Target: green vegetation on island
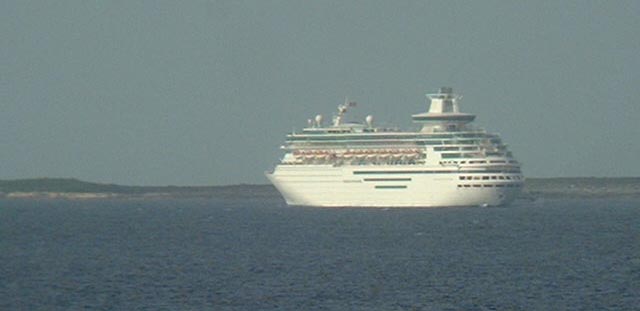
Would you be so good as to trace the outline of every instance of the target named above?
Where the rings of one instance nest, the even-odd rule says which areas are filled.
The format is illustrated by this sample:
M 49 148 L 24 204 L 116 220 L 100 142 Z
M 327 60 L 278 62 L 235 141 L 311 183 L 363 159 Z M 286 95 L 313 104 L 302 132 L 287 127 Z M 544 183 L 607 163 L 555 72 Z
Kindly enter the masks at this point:
M 640 177 L 621 177 L 613 178 L 591 177 L 573 177 L 569 178 L 530 178 L 526 179 L 523 194 L 532 197 L 544 197 L 548 198 L 559 197 L 589 197 L 593 198 L 602 197 L 640 197 Z
M 71 178 L 38 178 L 34 179 L 0 180 L 0 197 L 31 197 L 40 198 L 44 197 L 65 198 L 120 197 L 204 197 L 226 197 L 249 196 L 259 197 L 270 196 L 275 189 L 270 185 L 239 185 L 217 186 L 128 186 L 87 182 Z

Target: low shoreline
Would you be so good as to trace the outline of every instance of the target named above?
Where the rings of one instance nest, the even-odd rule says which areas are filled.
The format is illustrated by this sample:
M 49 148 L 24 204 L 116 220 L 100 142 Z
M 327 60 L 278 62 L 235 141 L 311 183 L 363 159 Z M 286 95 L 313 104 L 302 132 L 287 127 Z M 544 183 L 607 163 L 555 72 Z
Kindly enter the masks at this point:
M 127 199 L 215 198 L 276 198 L 280 196 L 276 189 L 271 185 L 240 185 L 218 186 L 125 186 L 109 184 L 101 184 L 86 182 L 74 179 L 59 179 L 45 178 L 36 179 L 5 181 L 0 181 L 0 198 L 9 199 L 49 199 L 82 200 Z M 526 180 L 521 199 L 561 198 L 640 198 L 640 178 L 531 178 Z

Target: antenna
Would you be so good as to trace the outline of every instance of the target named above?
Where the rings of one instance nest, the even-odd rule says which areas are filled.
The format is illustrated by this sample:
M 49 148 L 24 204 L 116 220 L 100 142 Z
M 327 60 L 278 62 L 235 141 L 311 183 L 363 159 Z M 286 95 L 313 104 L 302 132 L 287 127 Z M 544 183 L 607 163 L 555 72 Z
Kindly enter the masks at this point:
M 340 125 L 343 119 L 343 118 L 349 107 L 354 107 L 358 104 L 354 101 L 349 101 L 348 97 L 345 97 L 345 100 L 344 104 L 339 105 L 338 108 L 338 115 L 334 116 L 333 120 L 334 126 L 336 126 Z

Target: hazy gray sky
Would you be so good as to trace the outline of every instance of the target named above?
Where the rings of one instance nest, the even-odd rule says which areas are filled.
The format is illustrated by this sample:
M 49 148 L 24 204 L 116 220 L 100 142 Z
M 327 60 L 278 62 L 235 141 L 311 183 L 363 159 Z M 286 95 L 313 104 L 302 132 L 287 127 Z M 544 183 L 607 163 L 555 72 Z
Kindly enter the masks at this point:
M 304 127 L 308 118 L 320 113 L 329 117 L 346 96 L 360 103 L 350 116 L 359 119 L 373 113 L 377 123 L 411 129 L 410 114 L 426 110 L 424 93 L 446 85 L 463 94 L 462 110 L 477 114 L 476 124 L 503 135 L 529 177 L 564 176 L 640 176 L 640 108 L 640 1 L 138 1 L 7 1 L 0 1 L 0 179 L 36 177 L 74 177 L 92 181 L 142 185 L 267 183 L 262 172 L 273 167 L 282 153 L 278 148 L 288 131 Z

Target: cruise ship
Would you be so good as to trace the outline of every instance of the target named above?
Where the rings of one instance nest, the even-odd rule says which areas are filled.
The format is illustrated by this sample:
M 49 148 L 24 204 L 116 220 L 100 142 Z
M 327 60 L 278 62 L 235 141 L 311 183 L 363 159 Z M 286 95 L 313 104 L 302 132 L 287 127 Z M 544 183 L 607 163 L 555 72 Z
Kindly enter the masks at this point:
M 442 207 L 465 206 L 498 206 L 507 204 L 515 199 L 523 188 L 524 180 L 520 165 L 498 135 L 471 125 L 476 115 L 461 112 L 459 105 L 462 97 L 453 93 L 452 88 L 442 87 L 437 93 L 427 94 L 428 111 L 412 115 L 412 121 L 417 124 L 417 131 L 401 131 L 393 128 L 375 127 L 372 115 L 367 116 L 363 122 L 346 122 L 346 112 L 357 104 L 347 101 L 340 105 L 330 124 L 325 125 L 321 114 L 308 121 L 308 126 L 301 131 L 288 134 L 283 149 L 284 155 L 273 171 L 265 174 L 282 195 L 288 205 L 328 207 Z

